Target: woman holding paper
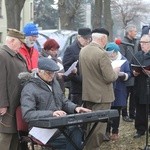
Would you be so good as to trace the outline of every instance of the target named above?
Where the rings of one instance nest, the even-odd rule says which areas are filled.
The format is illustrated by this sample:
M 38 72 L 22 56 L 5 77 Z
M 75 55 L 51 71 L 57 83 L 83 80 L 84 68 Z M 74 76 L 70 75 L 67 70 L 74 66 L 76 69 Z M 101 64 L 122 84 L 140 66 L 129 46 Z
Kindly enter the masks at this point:
M 106 50 L 109 56 L 112 61 L 112 66 L 117 67 L 115 66 L 120 67 L 120 71 L 118 79 L 114 83 L 114 87 L 115 99 L 113 103 L 112 104 L 111 109 L 117 109 L 120 115 L 120 112 L 123 107 L 127 105 L 126 99 L 127 95 L 127 90 L 125 85 L 125 81 L 127 81 L 131 75 L 130 72 L 129 62 L 127 60 L 119 51 L 120 50 L 119 46 L 114 43 L 115 42 L 111 42 L 106 45 Z M 107 136 L 109 136 L 111 140 L 117 140 L 119 138 L 118 134 L 119 132 L 120 116 L 118 117 L 112 119 L 112 123 L 108 123 L 107 131 Z M 112 134 L 110 137 L 110 132 L 112 132 Z

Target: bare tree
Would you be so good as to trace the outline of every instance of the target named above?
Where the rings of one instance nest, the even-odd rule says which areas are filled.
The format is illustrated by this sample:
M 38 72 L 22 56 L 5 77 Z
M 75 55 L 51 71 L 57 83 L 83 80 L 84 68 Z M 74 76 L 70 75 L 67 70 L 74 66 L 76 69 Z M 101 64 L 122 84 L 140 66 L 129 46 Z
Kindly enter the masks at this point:
M 111 12 L 110 6 L 111 2 L 111 0 L 105 0 L 103 1 L 104 5 L 103 3 L 104 9 L 104 14 L 103 12 L 104 20 L 104 24 L 105 28 L 109 31 L 110 34 L 109 39 L 111 42 L 113 38 L 113 22 Z
M 112 3 L 112 10 L 115 17 L 119 22 L 119 20 L 123 23 L 123 27 L 127 26 L 128 23 L 135 21 L 136 18 L 137 20 L 137 18 L 141 20 L 141 18 L 145 13 L 149 13 L 150 10 L 148 6 L 147 8 L 147 4 L 146 4 L 141 0 L 126 0 L 121 2 L 118 0 L 114 0 Z
M 61 29 L 74 29 L 74 24 L 75 16 L 77 13 L 80 7 L 81 1 L 82 0 L 71 1 L 73 0 L 59 0 L 58 3 L 59 15 L 60 19 Z
M 24 5 L 25 1 L 26 0 L 5 0 L 6 11 L 7 17 L 7 27 L 10 28 L 15 28 L 19 30 L 20 30 L 20 22 L 21 18 L 20 17 L 21 11 Z

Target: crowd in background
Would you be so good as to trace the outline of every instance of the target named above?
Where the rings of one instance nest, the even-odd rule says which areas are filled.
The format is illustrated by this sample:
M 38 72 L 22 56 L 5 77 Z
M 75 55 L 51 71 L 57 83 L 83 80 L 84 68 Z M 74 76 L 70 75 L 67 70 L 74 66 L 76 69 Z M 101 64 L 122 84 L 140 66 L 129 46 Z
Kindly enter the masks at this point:
M 108 42 L 109 32 L 104 28 L 97 28 L 92 30 L 89 28 L 82 28 L 78 29 L 77 39 L 65 50 L 63 60 L 57 56 L 60 46 L 58 42 L 54 39 L 47 39 L 43 45 L 43 49 L 40 53 L 34 46 L 39 34 L 37 26 L 33 23 L 28 23 L 23 27 L 23 32 L 13 29 L 8 29 L 8 31 L 5 44 L 1 47 L 0 54 L 0 66 L 1 70 L 0 75 L 0 84 L 2 88 L 0 90 L 0 147 L 4 150 L 19 150 L 20 148 L 19 142 L 17 134 L 15 112 L 17 107 L 21 104 L 23 119 L 30 124 L 30 121 L 34 119 L 42 119 L 52 117 L 57 117 L 64 116 L 68 114 L 79 113 L 84 113 L 98 110 L 111 109 L 117 109 L 119 116 L 112 118 L 110 118 L 108 122 L 99 122 L 89 139 L 84 148 L 84 150 L 99 150 L 101 143 L 105 140 L 119 140 L 119 127 L 121 116 L 124 122 L 134 122 L 136 133 L 132 136 L 135 138 L 139 138 L 144 135 L 148 128 L 147 119 L 148 112 L 147 105 L 149 105 L 147 93 L 147 86 L 149 83 L 150 70 L 141 66 L 150 66 L 150 43 L 149 26 L 144 26 L 142 29 L 142 33 L 140 39 L 135 39 L 137 30 L 135 25 L 128 25 L 125 29 L 125 35 L 123 41 L 127 43 L 127 44 L 122 43 L 119 47 L 115 42 Z M 94 124 L 88 123 L 85 127 L 79 126 L 68 127 L 66 132 L 68 133 L 70 137 L 76 144 L 78 148 L 82 149 L 82 142 Z M 53 138 L 48 141 L 54 148 L 64 150 L 74 150 L 76 149 L 66 138 L 63 134 L 59 132 Z M 73 63 L 79 61 L 68 76 L 65 76 L 64 73 Z M 65 82 L 70 81 L 69 97 L 65 97 Z M 121 60 L 125 62 L 120 66 L 112 67 L 112 62 Z M 133 64 L 139 66 L 136 68 L 131 67 Z M 23 76 L 22 72 L 28 72 Z M 17 78 L 19 74 L 21 77 Z M 27 79 L 25 75 L 29 77 Z

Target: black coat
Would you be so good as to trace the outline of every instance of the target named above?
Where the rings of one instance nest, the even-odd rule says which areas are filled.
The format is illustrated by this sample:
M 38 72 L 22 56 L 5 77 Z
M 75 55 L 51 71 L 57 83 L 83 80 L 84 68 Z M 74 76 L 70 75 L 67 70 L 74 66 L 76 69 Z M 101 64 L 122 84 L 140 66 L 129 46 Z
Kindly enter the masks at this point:
M 148 76 L 143 73 L 139 73 L 141 74 L 136 77 L 135 78 L 135 92 L 136 92 L 135 94 L 136 98 L 135 98 L 137 102 L 138 100 L 139 104 L 146 104 L 147 100 L 147 82 Z M 141 65 L 145 66 L 149 66 L 150 64 L 150 52 L 146 54 L 142 51 L 140 51 L 135 55 L 138 60 L 141 64 Z M 139 63 L 134 59 L 132 60 L 133 64 L 139 65 Z M 150 104 L 150 99 L 149 102 Z
M 64 69 L 65 71 L 69 69 L 68 68 L 76 61 L 79 60 L 79 54 L 81 49 L 80 45 L 76 39 L 69 47 L 68 46 L 64 54 L 63 61 Z M 77 63 L 77 74 L 73 76 L 70 77 L 71 82 L 70 93 L 73 94 L 81 94 L 82 92 L 82 80 L 80 76 L 79 70 L 79 66 Z

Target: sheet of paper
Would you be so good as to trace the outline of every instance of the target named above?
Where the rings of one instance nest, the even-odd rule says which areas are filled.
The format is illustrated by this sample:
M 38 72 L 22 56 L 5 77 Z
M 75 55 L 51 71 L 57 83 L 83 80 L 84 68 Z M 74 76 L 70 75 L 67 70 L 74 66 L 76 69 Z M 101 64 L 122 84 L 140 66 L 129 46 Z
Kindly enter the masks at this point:
M 66 76 L 68 76 L 75 68 L 77 66 L 78 60 L 74 62 L 64 74 Z
M 44 144 L 46 144 L 49 140 L 54 134 L 57 130 L 58 129 L 48 129 L 42 128 L 34 127 L 30 130 L 29 134 L 36 138 L 36 139 L 40 141 Z
M 113 68 L 120 67 L 127 61 L 125 60 L 116 60 L 112 61 L 111 65 L 112 65 Z

